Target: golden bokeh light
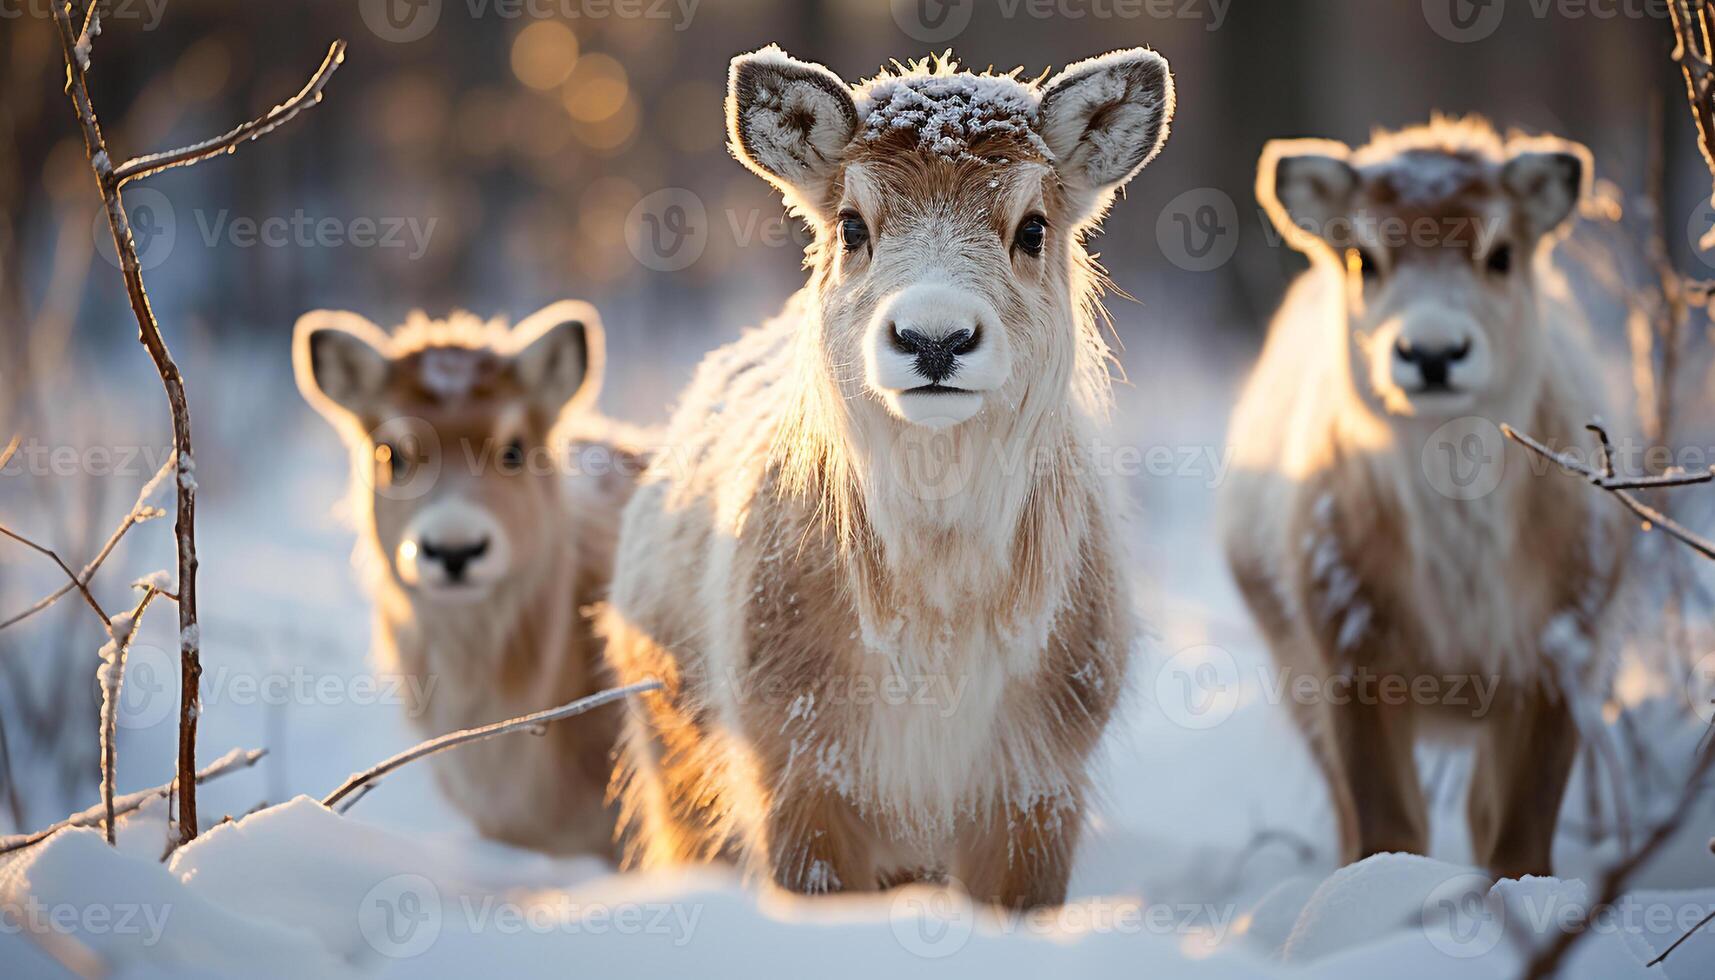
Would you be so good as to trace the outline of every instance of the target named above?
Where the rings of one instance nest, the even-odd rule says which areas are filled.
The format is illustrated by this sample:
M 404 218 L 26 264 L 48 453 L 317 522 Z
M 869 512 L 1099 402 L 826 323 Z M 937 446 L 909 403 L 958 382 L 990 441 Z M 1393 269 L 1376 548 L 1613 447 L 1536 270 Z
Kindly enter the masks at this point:
M 538 20 L 525 27 L 515 38 L 511 53 L 511 63 L 514 74 L 524 85 L 540 90 L 552 89 L 564 83 L 572 73 L 577 63 L 579 50 L 576 35 L 565 24 L 551 20 Z
M 623 108 L 629 93 L 629 84 L 626 72 L 622 65 L 609 55 L 596 53 L 585 56 L 578 61 L 565 84 L 563 100 L 567 113 L 577 122 L 598 123 L 608 119 Z
M 573 130 L 579 141 L 590 149 L 605 153 L 615 152 L 625 148 L 636 135 L 640 117 L 640 112 L 635 101 L 627 97 L 618 110 L 598 122 L 583 122 L 573 119 Z

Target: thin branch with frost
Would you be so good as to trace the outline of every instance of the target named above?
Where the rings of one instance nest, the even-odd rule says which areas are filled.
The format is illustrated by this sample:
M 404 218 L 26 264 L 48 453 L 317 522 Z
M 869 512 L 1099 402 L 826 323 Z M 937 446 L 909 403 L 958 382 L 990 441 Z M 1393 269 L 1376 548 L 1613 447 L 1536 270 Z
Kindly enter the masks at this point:
M 109 643 L 103 646 L 101 653 L 102 666 L 97 670 L 102 692 L 100 718 L 101 792 L 106 814 L 105 831 L 108 845 L 116 845 L 116 820 L 115 805 L 117 713 L 123 681 L 125 660 L 142 617 L 161 590 L 147 586 L 141 599 L 132 612 L 109 623 Z
M 89 599 L 88 586 L 93 577 L 128 531 L 138 524 L 164 516 L 165 512 L 154 502 L 165 479 L 174 467 L 176 456 L 169 456 L 168 460 L 152 479 L 144 486 L 132 508 L 112 533 L 93 559 L 74 575 L 58 556 L 48 552 L 67 573 L 69 579 L 68 583 L 38 601 L 28 608 L 0 622 L 1 631 L 47 608 L 74 589 L 81 590 Z M 42 547 L 21 539 L 14 533 L 0 526 L 0 531 L 40 551 L 46 551 Z M 164 588 L 161 593 L 171 595 Z
M 63 829 L 95 826 L 103 822 L 106 814 L 104 804 L 99 803 L 45 828 L 31 833 L 0 837 L 0 854 L 5 854 L 31 846 L 44 840 Z M 213 762 L 195 775 L 195 784 L 200 785 L 236 771 L 252 767 L 268 753 L 265 749 L 238 750 L 234 749 Z M 167 797 L 177 791 L 178 781 L 174 780 L 159 786 L 118 797 L 114 802 L 114 816 L 122 816 L 138 809 L 152 800 Z
M 332 808 L 349 795 L 360 790 L 364 791 L 383 776 L 411 762 L 457 746 L 510 733 L 524 731 L 541 734 L 549 723 L 578 715 L 632 695 L 659 690 L 664 686 L 660 680 L 652 678 L 626 687 L 608 689 L 555 708 L 476 728 L 454 732 L 428 740 L 390 758 L 368 770 L 355 774 L 322 801 L 323 805 Z M 350 802 L 340 812 L 350 809 Z
M 179 166 L 191 165 L 221 154 L 232 152 L 242 143 L 260 138 L 289 121 L 304 109 L 321 101 L 323 89 L 344 59 L 346 44 L 342 39 L 334 42 L 320 67 L 300 92 L 262 116 L 249 121 L 218 137 L 177 149 L 135 158 L 114 169 L 112 180 L 119 186 Z
M 180 652 L 180 707 L 177 769 L 180 843 L 194 839 L 198 831 L 195 785 L 195 758 L 201 670 L 197 591 L 198 561 L 195 538 L 196 479 L 190 415 L 182 374 L 166 343 L 149 301 L 122 193 L 124 182 L 169 167 L 196 163 L 219 152 L 235 151 L 239 143 L 265 135 L 319 99 L 328 79 L 343 60 L 344 44 L 337 41 L 305 90 L 260 119 L 216 139 L 180 150 L 133 160 L 116 171 L 92 104 L 87 82 L 93 37 L 99 32 L 99 16 L 91 9 L 81 32 L 74 23 L 71 3 L 55 0 L 51 5 L 67 70 L 66 91 L 70 97 L 103 203 L 139 334 L 161 380 L 171 411 L 176 466 L 176 537 Z
M 1705 0 L 1670 0 L 1669 9 L 1676 42 L 1672 58 L 1680 66 L 1686 85 L 1687 100 L 1697 129 L 1699 149 L 1715 183 L 1715 59 L 1715 50 L 1710 43 L 1715 24 Z M 1715 247 L 1715 226 L 1700 239 L 1700 247 L 1706 249 Z
M 1534 438 L 1503 424 L 1501 428 L 1504 435 L 1547 460 L 1583 477 L 1594 486 L 1610 493 L 1644 522 L 1645 529 L 1659 529 L 1709 559 L 1715 560 L 1715 543 L 1675 522 L 1660 511 L 1646 504 L 1629 491 L 1644 489 L 1656 489 L 1709 483 L 1715 479 L 1715 470 L 1696 474 L 1670 473 L 1654 477 L 1626 478 L 1598 471 L 1570 454 L 1558 453 Z M 1607 440 L 1606 433 L 1594 424 L 1590 427 L 1599 432 L 1603 441 Z
M 1619 901 L 1636 872 L 1661 849 L 1679 828 L 1701 796 L 1705 777 L 1715 763 L 1715 740 L 1705 739 L 1699 750 L 1693 769 L 1671 811 L 1627 857 L 1608 868 L 1602 877 L 1596 900 L 1585 908 L 1578 922 L 1563 926 L 1554 942 L 1541 949 L 1531 961 L 1524 975 L 1527 980 L 1547 980 L 1555 975 L 1566 956 L 1588 930 L 1592 918 Z M 1650 967 L 1667 956 L 1665 952 Z

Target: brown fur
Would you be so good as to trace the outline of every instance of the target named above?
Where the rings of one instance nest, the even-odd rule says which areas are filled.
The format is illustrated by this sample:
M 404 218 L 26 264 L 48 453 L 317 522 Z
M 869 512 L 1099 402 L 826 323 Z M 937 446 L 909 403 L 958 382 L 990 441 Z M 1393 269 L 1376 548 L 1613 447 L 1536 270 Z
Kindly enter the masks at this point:
M 1504 422 L 1563 447 L 1582 443 L 1582 423 L 1596 414 L 1588 343 L 1557 314 L 1536 314 L 1548 276 L 1529 265 L 1548 229 L 1533 226 L 1497 176 L 1512 155 L 1565 144 L 1503 141 L 1483 123 L 1439 121 L 1404 133 L 1382 134 L 1348 158 L 1361 177 L 1349 207 L 1379 219 L 1432 219 L 1449 228 L 1489 225 L 1496 233 L 1393 247 L 1378 257 L 1384 273 L 1361 280 L 1342 243 L 1299 230 L 1292 237 L 1316 261 L 1284 305 L 1232 423 L 1237 467 L 1223 495 L 1223 538 L 1235 577 L 1282 669 L 1321 681 L 1369 677 L 1373 683 L 1447 682 L 1429 699 L 1321 698 L 1294 708 L 1330 785 L 1345 861 L 1384 851 L 1427 851 L 1428 817 L 1413 754 L 1414 742 L 1450 722 L 1476 723 L 1479 742 L 1469 810 L 1476 861 L 1503 875 L 1549 874 L 1554 827 L 1580 737 L 1572 711 L 1599 645 L 1600 622 L 1624 565 L 1627 532 L 1617 507 L 1498 434 Z M 1504 472 L 1492 492 L 1467 500 L 1435 490 L 1425 476 L 1439 461 L 1436 431 L 1446 420 L 1418 396 L 1383 390 L 1354 324 L 1368 303 L 1395 302 L 1382 292 L 1397 277 L 1435 283 L 1430 302 L 1515 319 L 1489 325 L 1497 380 L 1452 414 L 1493 419 L 1481 447 Z M 1276 159 L 1292 156 L 1291 146 L 1270 151 L 1258 189 L 1279 223 L 1292 219 L 1271 185 Z M 1518 269 L 1501 273 L 1483 265 L 1497 239 L 1519 246 Z M 1459 678 L 1495 687 L 1493 710 L 1452 696 Z M 1420 299 L 1386 313 L 1397 320 L 1425 307 Z M 1308 152 L 1338 157 L 1345 148 L 1318 143 Z M 1503 297 L 1457 306 L 1463 293 Z M 1445 179 L 1414 185 L 1424 166 Z
M 353 508 L 359 528 L 358 560 L 367 571 L 375 601 L 374 643 L 382 667 L 408 673 L 428 699 L 406 705 L 413 725 L 426 737 L 500 721 L 572 701 L 607 686 L 600 641 L 593 633 L 589 607 L 605 598 L 621 510 L 644 463 L 637 436 L 587 410 L 600 376 L 600 326 L 589 312 L 584 378 L 569 408 L 521 369 L 520 333 L 463 315 L 436 322 L 419 316 L 389 337 L 348 315 L 310 314 L 299 324 L 298 371 L 303 392 L 343 431 L 354 458 Z M 517 736 L 477 743 L 434 756 L 431 764 L 444 793 L 489 838 L 555 853 L 582 852 L 615 855 L 614 810 L 604 798 L 620 716 L 609 708 L 555 723 L 541 737 Z M 491 516 L 512 545 L 513 567 L 480 598 L 452 600 L 422 593 L 401 575 L 398 548 L 423 510 L 450 495 L 471 502 Z M 529 463 L 515 471 L 501 465 L 500 451 L 513 438 L 527 450 Z M 410 457 L 397 483 L 382 452 Z M 337 331 L 344 348 L 311 339 Z M 363 383 L 342 383 L 342 358 L 351 370 Z
M 1044 87 L 1013 76 L 963 74 L 951 60 L 912 64 L 851 90 L 832 73 L 769 48 L 734 60 L 727 112 L 735 156 L 774 185 L 816 231 L 809 284 L 776 319 L 707 357 L 675 414 L 667 445 L 627 509 L 606 627 L 609 660 L 623 681 L 658 675 L 668 688 L 632 706 L 617 781 L 629 826 L 627 862 L 645 867 L 726 858 L 793 892 L 865 891 L 913 880 L 956 879 L 980 899 L 1015 908 L 1062 901 L 1089 791 L 1089 759 L 1123 686 L 1134 628 L 1112 493 L 1086 453 L 1108 407 L 1107 350 L 1096 324 L 1099 277 L 1082 243 L 1122 185 L 1159 151 L 1174 100 L 1165 60 L 1139 49 L 1077 64 Z M 945 391 L 929 391 L 899 344 L 918 327 L 950 333 L 962 325 L 966 339 Z M 847 223 L 862 224 L 862 241 L 845 237 Z

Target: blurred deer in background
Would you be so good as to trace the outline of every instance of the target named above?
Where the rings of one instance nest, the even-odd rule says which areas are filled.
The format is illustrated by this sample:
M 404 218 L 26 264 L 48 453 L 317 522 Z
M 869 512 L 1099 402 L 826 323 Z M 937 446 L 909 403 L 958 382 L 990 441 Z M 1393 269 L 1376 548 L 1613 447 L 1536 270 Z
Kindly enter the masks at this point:
M 355 313 L 324 311 L 305 314 L 295 329 L 295 367 L 302 394 L 339 430 L 352 451 L 358 563 L 366 569 L 376 605 L 375 643 L 383 668 L 406 671 L 421 681 L 408 689 L 432 694 L 408 706 L 413 721 L 427 736 L 472 727 L 560 705 L 602 688 L 601 643 L 592 633 L 587 607 L 605 597 L 620 516 L 643 457 L 621 428 L 592 412 L 602 373 L 603 332 L 594 308 L 570 300 L 549 306 L 511 329 L 461 313 L 441 322 L 415 314 L 391 336 Z M 487 837 L 552 852 L 613 853 L 614 816 L 604 801 L 618 721 L 614 711 L 596 711 L 549 725 L 545 737 L 487 741 L 433 756 L 442 789 Z
M 1345 861 L 1384 851 L 1427 851 L 1427 813 L 1412 750 L 1417 736 L 1451 718 L 1478 722 L 1480 738 L 1468 807 L 1475 859 L 1500 875 L 1549 874 L 1557 814 L 1580 742 L 1573 701 L 1594 657 L 1599 623 L 1620 575 L 1631 534 L 1619 508 L 1501 437 L 1504 422 L 1572 447 L 1601 407 L 1592 346 L 1563 305 L 1545 253 L 1584 195 L 1592 164 L 1584 147 L 1551 138 L 1502 138 L 1484 121 L 1437 119 L 1425 126 L 1380 135 L 1359 150 L 1322 140 L 1276 141 L 1262 156 L 1257 192 L 1277 227 L 1313 262 L 1285 299 L 1231 424 L 1236 466 L 1224 492 L 1222 537 L 1233 572 L 1282 669 L 1354 686 L 1349 695 L 1300 706 L 1298 718 L 1329 781 Z M 1406 698 L 1377 696 L 1384 681 Z

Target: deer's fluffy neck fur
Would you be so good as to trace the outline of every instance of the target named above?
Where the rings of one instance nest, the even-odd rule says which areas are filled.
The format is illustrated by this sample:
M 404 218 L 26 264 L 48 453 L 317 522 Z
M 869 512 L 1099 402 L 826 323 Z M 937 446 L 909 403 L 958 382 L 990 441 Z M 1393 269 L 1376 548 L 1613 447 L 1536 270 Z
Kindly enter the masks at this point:
M 974 642 L 1006 653 L 1011 674 L 1023 674 L 1033 666 L 1061 608 L 1090 522 L 1090 508 L 1104 492 L 1089 472 L 1089 440 L 1105 409 L 1108 383 L 1094 324 L 1092 287 L 1087 301 L 1068 303 L 1065 356 L 1001 391 L 1007 407 L 986 410 L 959 426 L 937 431 L 902 423 L 871 398 L 843 393 L 823 360 L 819 305 L 802 293 L 788 309 L 803 318 L 789 367 L 787 408 L 774 453 L 785 464 L 789 485 L 816 501 L 848 564 L 866 646 L 901 661 L 927 657 L 939 663 L 950 649 Z

